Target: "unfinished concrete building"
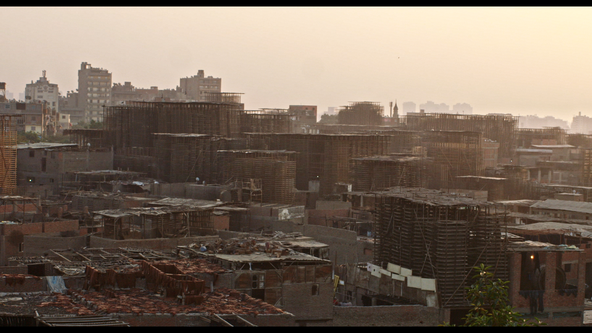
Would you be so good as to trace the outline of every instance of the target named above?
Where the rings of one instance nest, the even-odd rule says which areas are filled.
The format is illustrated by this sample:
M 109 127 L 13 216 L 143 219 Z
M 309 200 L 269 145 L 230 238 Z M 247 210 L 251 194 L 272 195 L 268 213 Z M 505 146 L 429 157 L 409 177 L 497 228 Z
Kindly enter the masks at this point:
M 218 137 L 206 134 L 172 133 L 154 133 L 154 146 L 153 155 L 155 160 L 153 172 L 151 174 L 156 178 L 170 183 L 181 182 L 213 182 L 216 177 L 216 152 L 225 142 Z
M 528 148 L 534 145 L 559 145 L 566 144 L 567 137 L 566 130 L 559 127 L 554 127 L 550 128 L 518 128 L 516 135 L 516 146 L 519 148 Z
M 101 237 L 115 240 L 132 239 L 173 238 L 210 235 L 215 234 L 212 218 L 214 207 L 210 206 L 204 207 L 137 207 L 126 209 L 94 211 L 92 215 L 101 217 L 103 228 Z
M 338 112 L 338 123 L 341 124 L 370 125 L 383 125 L 383 107 L 377 102 L 362 101 L 364 102 L 351 102 L 349 106 L 345 106 Z
M 387 154 L 391 138 L 387 135 L 353 134 L 324 134 L 281 134 L 247 133 L 247 137 L 252 149 L 298 151 L 296 162 L 296 189 L 301 190 L 308 190 L 310 180 L 316 180 L 320 182 L 319 192 L 323 195 L 332 193 L 335 183 L 350 183 L 350 158 Z
M 439 307 L 462 310 L 469 306 L 465 288 L 471 284 L 470 276 L 472 267 L 482 263 L 492 267 L 492 272 L 501 279 L 508 279 L 508 271 L 506 253 L 506 241 L 501 237 L 507 223 L 504 209 L 501 205 L 450 195 L 440 191 L 414 188 L 394 188 L 388 191 L 373 192 L 368 196 L 353 192 L 347 194 L 347 198 L 353 202 L 352 206 L 370 206 L 374 214 L 375 246 L 373 264 L 385 269 L 392 264 L 408 270 L 411 275 L 429 279 L 436 279 L 439 293 Z M 362 205 L 360 199 L 364 201 Z
M 422 133 L 422 145 L 427 149 L 427 157 L 434 158 L 434 165 L 439 166 L 434 168 L 429 188 L 449 188 L 454 185 L 455 177 L 467 175 L 481 175 L 483 168 L 482 133 L 478 132 L 460 131 L 427 131 Z
M 241 132 L 279 133 L 293 133 L 292 126 L 291 115 L 285 110 L 275 110 L 271 111 L 267 110 L 263 110 L 249 111 L 247 110 L 240 115 L 241 119 Z
M 63 135 L 68 135 L 70 138 L 70 142 L 76 143 L 80 147 L 86 147 L 95 148 L 104 147 L 106 142 L 106 138 L 104 136 L 105 131 L 102 129 L 67 129 L 63 130 Z
M 512 158 L 516 143 L 516 134 L 518 127 L 518 117 L 507 114 L 467 115 L 452 114 L 432 113 L 410 113 L 401 117 L 401 121 L 406 124 L 407 128 L 411 130 L 426 131 L 451 130 L 481 132 L 483 137 L 500 143 L 499 152 L 500 163 Z
M 333 317 L 333 302 L 334 290 L 331 261 L 306 254 L 281 245 L 277 240 L 269 239 L 245 238 L 247 239 L 234 239 L 209 243 L 204 251 L 200 250 L 198 246 L 179 246 L 178 248 L 190 254 L 190 257 L 205 259 L 222 267 L 232 272 L 232 278 L 225 287 L 233 289 L 264 301 L 294 315 L 297 324 L 310 325 L 329 325 Z
M 240 121 L 241 105 L 233 102 L 206 102 L 184 103 L 154 102 L 133 102 L 128 105 L 120 106 L 113 106 L 106 108 L 104 124 L 105 137 L 109 142 L 105 143 L 114 147 L 116 167 L 138 171 L 150 164 L 150 160 L 154 155 L 153 151 L 157 137 L 153 133 L 163 133 L 178 134 L 183 133 L 216 135 L 235 138 L 240 136 Z
M 230 182 L 239 181 L 241 182 L 252 179 L 259 179 L 261 183 L 261 202 L 268 203 L 280 203 L 291 204 L 293 200 L 295 190 L 296 168 L 296 157 L 297 153 L 292 151 L 260 150 L 218 150 L 217 155 L 217 162 L 220 167 L 220 174 L 219 183 L 224 184 Z M 237 190 L 242 190 L 242 185 Z
M 352 170 L 352 189 L 355 191 L 370 191 L 383 190 L 393 186 L 416 187 L 427 187 L 431 176 L 431 168 L 433 165 L 433 159 L 425 157 L 408 155 L 400 154 L 402 155 L 375 156 L 356 158 L 352 159 L 354 164 Z
M 11 195 L 16 193 L 17 181 L 17 141 L 16 118 L 21 116 L 4 115 L 0 115 L 0 158 L 2 163 L 0 163 L 0 190 L 3 195 Z

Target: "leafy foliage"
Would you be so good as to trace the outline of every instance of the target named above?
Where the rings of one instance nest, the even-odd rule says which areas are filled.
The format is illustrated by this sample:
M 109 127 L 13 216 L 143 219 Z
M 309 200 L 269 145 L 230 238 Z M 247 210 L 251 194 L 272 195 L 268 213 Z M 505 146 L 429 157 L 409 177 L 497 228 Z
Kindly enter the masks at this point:
M 500 279 L 494 279 L 494 275 L 488 271 L 492 268 L 483 264 L 472 268 L 478 273 L 472 277 L 476 280 L 471 286 L 467 288 L 467 295 L 472 307 L 464 318 L 465 322 L 463 326 L 537 326 L 542 324 L 537 318 L 535 322 L 530 322 L 524 318 L 509 305 L 508 286 L 509 281 L 504 281 Z
M 21 132 L 17 133 L 17 143 L 36 143 L 41 141 L 41 135 L 35 132 L 31 131 L 27 132 Z

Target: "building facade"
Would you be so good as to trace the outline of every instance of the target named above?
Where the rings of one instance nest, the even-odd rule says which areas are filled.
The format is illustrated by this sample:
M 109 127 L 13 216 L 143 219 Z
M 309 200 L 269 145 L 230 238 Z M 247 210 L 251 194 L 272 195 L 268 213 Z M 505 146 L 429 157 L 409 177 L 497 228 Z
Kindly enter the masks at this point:
M 84 110 L 84 122 L 89 122 L 93 120 L 101 123 L 103 119 L 103 107 L 109 105 L 111 100 L 111 96 L 112 74 L 108 72 L 108 70 L 100 68 L 93 68 L 90 64 L 83 62 L 79 71 L 78 72 L 78 106 Z
M 57 84 L 50 83 L 46 76 L 46 71 L 42 70 L 42 76 L 35 82 L 31 81 L 31 83 L 26 85 L 25 90 L 25 96 L 26 102 L 46 102 L 47 108 L 56 112 L 59 112 L 59 89 Z
M 44 122 L 45 107 L 43 103 L 34 102 L 28 103 L 23 103 L 12 101 L 10 102 L 0 103 L 0 113 L 11 115 L 20 115 L 16 119 L 16 128 L 17 132 L 34 132 L 39 134 L 43 134 Z
M 79 93 L 75 91 L 68 91 L 66 96 L 60 96 L 59 102 L 60 106 L 60 112 L 66 114 L 70 115 L 70 124 L 77 124 L 85 119 L 85 113 L 83 108 L 79 107 L 79 99 L 78 97 Z
M 205 77 L 203 70 L 199 70 L 197 75 L 180 79 L 180 88 L 182 93 L 186 94 L 188 99 L 196 101 L 208 101 L 208 93 L 221 93 L 221 78 L 214 78 L 211 76 Z

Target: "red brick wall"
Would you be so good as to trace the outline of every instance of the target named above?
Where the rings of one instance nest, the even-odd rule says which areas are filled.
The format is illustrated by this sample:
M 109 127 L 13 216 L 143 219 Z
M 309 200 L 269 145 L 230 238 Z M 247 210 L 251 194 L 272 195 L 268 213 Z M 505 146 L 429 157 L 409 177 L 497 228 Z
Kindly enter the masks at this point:
M 19 204 L 15 205 L 0 205 L 0 213 L 12 213 L 16 207 L 16 211 L 21 212 L 23 212 L 23 208 L 26 212 L 33 212 L 37 210 L 37 207 L 33 204 L 26 204 L 25 203 L 24 208 L 22 204 Z
M 216 230 L 229 230 L 230 215 L 224 215 L 220 216 L 216 215 L 213 215 L 212 218 L 215 231 Z
M 358 306 L 333 306 L 333 318 L 332 325 L 335 326 L 436 326 L 450 321 L 448 310 L 418 305 L 399 305 L 395 306 L 374 306 L 370 307 Z
M 534 315 L 549 326 L 580 326 L 583 322 L 584 298 L 585 260 L 586 254 L 582 252 L 563 253 L 563 260 L 568 259 L 576 259 L 572 257 L 577 255 L 579 264 L 581 269 L 575 266 L 571 269 L 577 272 L 577 288 L 578 290 L 576 295 L 561 295 L 559 291 L 555 289 L 555 284 L 556 252 L 539 252 L 540 261 L 541 265 L 545 264 L 545 290 L 543 296 L 543 302 L 544 310 Z M 526 315 L 530 315 L 530 300 L 519 294 L 520 286 L 521 252 L 509 253 L 510 285 L 509 295 L 511 304 L 517 311 Z M 582 312 L 582 315 L 578 317 L 558 317 L 567 312 Z
M 345 209 L 325 210 L 313 209 L 315 210 L 307 210 L 308 218 L 308 225 L 318 225 L 327 226 L 331 227 L 331 221 L 326 222 L 326 218 L 331 218 L 332 216 L 347 217 L 349 216 L 349 209 Z M 328 223 L 330 225 L 325 225 Z
M 46 291 L 46 282 L 43 278 L 31 276 L 26 276 L 18 274 L 0 275 L 0 292 L 27 292 Z M 19 277 L 21 278 L 14 278 Z
M 154 326 L 183 327 L 198 326 L 209 326 L 209 323 L 199 318 L 199 315 L 191 315 L 180 314 L 176 315 L 166 314 L 144 314 L 140 316 L 127 314 L 120 314 L 120 319 L 134 327 L 143 326 L 141 327 Z M 262 315 L 260 314 L 255 317 L 240 315 L 251 323 L 260 327 L 269 326 L 296 326 L 294 317 L 290 314 L 268 315 Z
M 23 235 L 30 235 L 46 233 L 55 233 L 65 231 L 74 231 L 78 232 L 79 225 L 78 220 L 67 220 L 63 221 L 43 222 L 16 224 L 0 224 L 0 235 L 3 235 L 5 240 L 5 257 L 15 256 L 19 255 L 19 244 L 10 243 L 7 238 L 10 238 L 11 233 L 15 232 L 19 232 Z

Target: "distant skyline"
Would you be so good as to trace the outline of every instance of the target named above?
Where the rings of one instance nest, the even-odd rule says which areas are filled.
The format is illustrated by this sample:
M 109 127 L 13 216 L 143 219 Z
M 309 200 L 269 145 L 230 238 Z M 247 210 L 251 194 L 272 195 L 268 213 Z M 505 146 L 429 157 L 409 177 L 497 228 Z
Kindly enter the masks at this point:
M 592 116 L 591 72 L 592 46 L 592 7 L 2 7 L 3 46 L 0 55 L 0 79 L 16 99 L 24 90 L 26 84 L 37 80 L 45 69 L 51 83 L 58 84 L 62 95 L 77 88 L 77 72 L 82 62 L 111 71 L 114 83 L 131 82 L 135 87 L 171 89 L 179 85 L 179 78 L 195 75 L 200 68 L 209 76 L 222 78 L 222 91 L 242 93 L 245 109 L 282 108 L 298 104 L 317 105 L 319 113 L 357 101 L 381 102 L 387 114 L 390 101 L 401 103 L 411 101 L 418 105 L 430 101 L 447 104 L 468 103 L 475 114 L 498 113 L 549 116 L 570 121 L 578 114 Z

